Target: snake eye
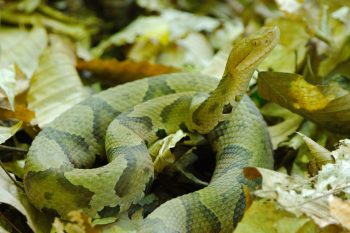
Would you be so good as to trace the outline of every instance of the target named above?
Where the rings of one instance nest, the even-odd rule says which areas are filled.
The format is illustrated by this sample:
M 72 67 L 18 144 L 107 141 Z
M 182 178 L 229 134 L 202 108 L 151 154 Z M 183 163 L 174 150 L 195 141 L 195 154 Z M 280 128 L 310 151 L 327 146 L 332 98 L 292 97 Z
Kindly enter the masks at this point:
M 228 104 L 224 105 L 222 113 L 224 114 L 228 114 L 232 112 L 233 107 L 229 102 Z
M 167 134 L 165 130 L 166 129 L 158 129 L 156 133 L 156 136 L 160 139 L 161 139 L 167 136 Z

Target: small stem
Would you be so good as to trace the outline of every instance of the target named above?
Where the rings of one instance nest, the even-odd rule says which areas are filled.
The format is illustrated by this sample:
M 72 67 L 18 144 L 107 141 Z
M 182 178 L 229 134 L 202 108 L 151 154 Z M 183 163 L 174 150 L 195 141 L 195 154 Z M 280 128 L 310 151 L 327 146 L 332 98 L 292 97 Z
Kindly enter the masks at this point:
M 258 90 L 258 86 L 256 85 L 254 86 L 248 91 L 247 95 L 250 96 L 255 92 Z
M 4 145 L 0 145 L 0 151 L 1 149 L 6 150 L 19 152 L 26 153 L 28 152 L 26 149 L 14 147 Z
M 4 165 L 0 159 L 0 167 L 4 170 L 7 175 L 13 182 L 16 186 L 24 192 L 24 188 L 16 181 L 6 169 L 4 166 Z
M 320 31 L 318 30 L 317 29 L 315 36 L 317 38 L 324 42 L 328 45 L 331 45 L 332 43 L 331 39 L 330 39 Z
M 4 214 L 0 212 L 0 214 L 5 220 L 10 226 L 11 224 L 11 227 L 19 233 L 23 233 L 16 227 L 16 225 L 11 222 Z

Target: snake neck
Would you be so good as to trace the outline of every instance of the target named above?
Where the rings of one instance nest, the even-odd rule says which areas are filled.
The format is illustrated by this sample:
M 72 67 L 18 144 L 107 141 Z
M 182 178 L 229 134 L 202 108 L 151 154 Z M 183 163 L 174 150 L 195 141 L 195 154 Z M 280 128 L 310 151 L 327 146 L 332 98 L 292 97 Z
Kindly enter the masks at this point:
M 208 98 L 203 101 L 193 113 L 192 116 L 193 129 L 200 133 L 205 134 L 209 132 L 220 122 L 224 120 L 226 116 L 232 113 L 235 109 L 248 88 L 250 78 L 257 67 L 267 56 L 277 44 L 279 39 L 279 29 L 276 27 L 264 27 L 249 37 L 239 41 L 232 50 L 229 56 L 224 73 L 216 89 L 212 91 Z

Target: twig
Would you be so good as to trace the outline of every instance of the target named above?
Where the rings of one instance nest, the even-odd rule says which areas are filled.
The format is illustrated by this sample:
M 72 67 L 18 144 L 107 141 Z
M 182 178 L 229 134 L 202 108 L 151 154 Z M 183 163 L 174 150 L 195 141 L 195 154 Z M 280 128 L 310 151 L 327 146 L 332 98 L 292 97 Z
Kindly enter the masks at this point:
M 4 170 L 7 175 L 13 182 L 16 186 L 24 192 L 24 188 L 16 181 L 6 169 L 4 166 L 4 165 L 0 159 L 0 165 L 3 170 Z
M 0 212 L 0 214 L 4 219 L 7 223 L 8 222 L 9 225 L 11 225 L 11 227 L 15 229 L 18 233 L 22 233 L 16 226 L 16 225 L 11 222 L 4 214 Z
M 2 149 L 6 150 L 19 152 L 26 153 L 28 152 L 26 149 L 14 147 L 4 145 L 0 145 L 0 150 Z

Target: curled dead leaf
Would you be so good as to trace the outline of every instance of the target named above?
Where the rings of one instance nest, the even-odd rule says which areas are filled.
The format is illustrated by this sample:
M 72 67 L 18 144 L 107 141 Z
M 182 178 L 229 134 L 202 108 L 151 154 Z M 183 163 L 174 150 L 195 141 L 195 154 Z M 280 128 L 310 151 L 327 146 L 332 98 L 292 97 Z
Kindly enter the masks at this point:
M 258 169 L 254 167 L 246 167 L 243 169 L 243 173 L 246 178 L 250 180 L 254 180 L 254 179 L 262 177 L 262 176 Z
M 95 59 L 90 61 L 79 61 L 77 64 L 77 70 L 85 70 L 89 71 L 103 82 L 111 84 L 118 84 L 136 80 L 144 77 L 157 75 L 162 74 L 175 72 L 180 71 L 173 67 L 157 64 L 153 64 L 145 61 L 141 62 L 135 62 L 130 60 L 124 61 L 119 61 L 115 59 Z
M 317 123 L 330 131 L 340 133 L 350 133 L 350 93 L 341 88 L 335 84 L 321 86 L 313 85 L 305 81 L 301 75 L 289 73 L 275 72 L 259 72 L 258 86 L 260 95 L 267 100 L 274 102 Z
M 25 122 L 29 123 L 35 116 L 35 113 L 27 108 L 26 106 L 22 105 L 16 105 L 15 110 L 16 111 L 13 111 L 5 109 L 0 108 L 0 120 L 4 120 L 15 119 Z

